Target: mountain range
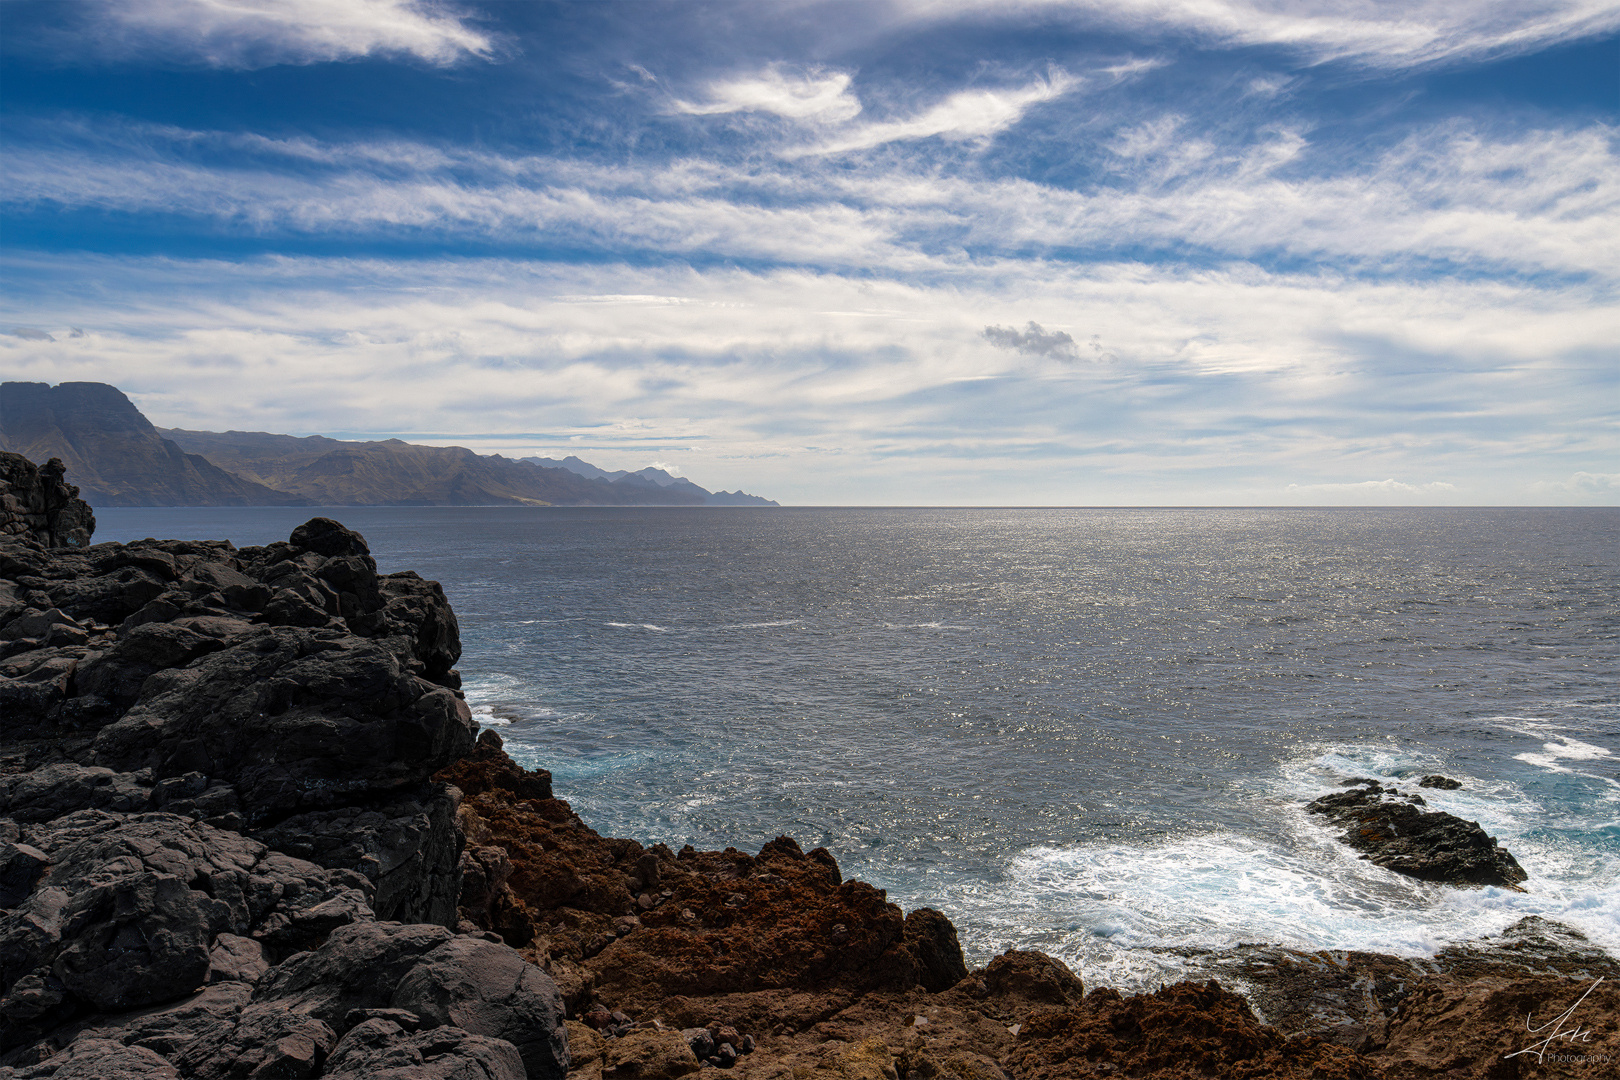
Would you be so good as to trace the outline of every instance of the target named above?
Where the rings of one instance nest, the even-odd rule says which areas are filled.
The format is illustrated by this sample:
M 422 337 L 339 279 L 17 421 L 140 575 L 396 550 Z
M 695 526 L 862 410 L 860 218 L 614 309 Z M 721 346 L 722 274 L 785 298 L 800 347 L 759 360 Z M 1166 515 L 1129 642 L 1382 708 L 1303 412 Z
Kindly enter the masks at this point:
M 41 462 L 59 456 L 88 503 L 106 506 L 313 505 L 718 505 L 773 506 L 777 503 L 741 492 L 713 492 L 657 468 L 610 472 L 578 459 L 515 458 L 477 454 L 467 448 L 426 446 L 397 440 L 349 441 L 258 432 L 213 432 L 156 428 L 120 390 L 107 384 L 0 382 L 0 447 Z

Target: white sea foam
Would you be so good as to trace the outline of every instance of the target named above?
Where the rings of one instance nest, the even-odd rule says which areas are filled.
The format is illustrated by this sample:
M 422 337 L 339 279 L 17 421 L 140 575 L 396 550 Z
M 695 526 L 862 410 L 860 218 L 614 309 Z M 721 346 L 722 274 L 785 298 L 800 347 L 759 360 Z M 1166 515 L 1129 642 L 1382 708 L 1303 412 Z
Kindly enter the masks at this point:
M 1003 883 L 961 887 L 947 902 L 969 952 L 983 958 L 1010 947 L 1038 948 L 1063 958 L 1094 983 L 1141 989 L 1198 972 L 1190 952 L 1258 941 L 1305 949 L 1356 949 L 1410 956 L 1431 955 L 1446 944 L 1496 934 L 1531 914 L 1571 925 L 1602 947 L 1620 957 L 1620 852 L 1589 812 L 1551 813 L 1509 780 L 1470 777 L 1431 754 L 1391 745 L 1362 744 L 1319 747 L 1283 765 L 1271 789 L 1256 794 L 1256 814 L 1270 825 L 1263 835 L 1225 831 L 1171 838 L 1145 845 L 1101 841 L 1066 847 L 1034 847 L 1009 860 Z M 1337 839 L 1337 831 L 1302 809 L 1305 802 L 1353 777 L 1371 777 L 1415 791 L 1417 776 L 1440 771 L 1464 781 L 1459 790 L 1422 789 L 1429 806 L 1478 822 L 1513 852 L 1530 875 L 1522 892 L 1501 888 L 1459 889 L 1418 881 L 1368 863 Z

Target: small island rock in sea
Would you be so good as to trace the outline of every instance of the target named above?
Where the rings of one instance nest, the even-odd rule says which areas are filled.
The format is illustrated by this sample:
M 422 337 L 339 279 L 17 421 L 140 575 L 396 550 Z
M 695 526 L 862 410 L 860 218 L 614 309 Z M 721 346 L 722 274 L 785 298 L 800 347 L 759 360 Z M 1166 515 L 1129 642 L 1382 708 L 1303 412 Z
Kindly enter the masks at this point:
M 95 520 L 60 470 L 0 453 L 0 1079 L 302 1077 L 666 1080 L 713 1067 L 775 1080 L 1064 1080 L 1070 1077 L 1519 1077 L 1525 1008 L 1559 1012 L 1582 994 L 1583 1052 L 1620 1056 L 1620 965 L 1564 927 L 1527 920 L 1503 936 L 1418 959 L 1247 946 L 1202 959 L 1215 978 L 1125 997 L 1036 952 L 1009 952 L 969 971 L 946 913 L 899 910 L 878 888 L 843 878 L 832 854 L 780 837 L 758 852 L 697 850 L 600 837 L 553 794 L 549 775 L 514 765 L 492 731 L 478 736 L 454 670 L 461 648 L 456 618 L 438 585 L 410 573 L 379 575 L 363 536 L 316 517 L 279 544 L 238 549 L 225 541 L 91 544 Z M 1605 1075 L 1547 1055 L 1532 1075 Z

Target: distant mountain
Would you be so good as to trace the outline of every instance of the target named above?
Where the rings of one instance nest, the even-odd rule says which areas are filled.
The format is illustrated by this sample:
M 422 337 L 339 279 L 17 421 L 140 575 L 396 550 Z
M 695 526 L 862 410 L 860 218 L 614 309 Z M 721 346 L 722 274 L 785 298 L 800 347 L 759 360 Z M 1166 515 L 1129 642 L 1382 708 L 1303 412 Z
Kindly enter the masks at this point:
M 543 467 L 497 455 L 481 456 L 466 448 L 425 446 L 394 439 L 369 442 L 338 441 L 318 436 L 302 438 L 258 432 L 207 432 L 168 428 L 164 433 L 182 447 L 224 464 L 273 488 L 325 505 L 702 505 L 703 496 L 642 483 L 588 479 L 567 469 Z
M 42 464 L 52 457 L 62 458 L 70 481 L 78 486 L 85 501 L 96 506 L 300 505 L 309 501 L 229 472 L 197 454 L 188 453 L 158 432 L 123 393 L 108 384 L 7 382 L 0 384 L 0 447 Z
M 572 455 L 561 460 L 535 456 L 522 458 L 517 460 L 548 468 L 559 468 L 568 470 L 586 478 L 603 479 L 616 483 L 643 484 L 663 489 L 667 492 L 684 492 L 701 496 L 704 505 L 779 507 L 777 502 L 741 492 L 711 492 L 682 477 L 676 477 L 661 469 L 649 467 L 633 472 L 622 470 L 607 472 Z
M 0 447 L 40 463 L 59 456 L 88 503 L 105 506 L 232 505 L 776 505 L 750 496 L 713 493 L 659 469 L 607 472 L 573 457 L 557 463 L 479 455 L 466 448 L 423 446 L 394 439 L 364 442 L 243 431 L 211 432 L 155 428 L 122 392 L 105 383 L 0 383 Z

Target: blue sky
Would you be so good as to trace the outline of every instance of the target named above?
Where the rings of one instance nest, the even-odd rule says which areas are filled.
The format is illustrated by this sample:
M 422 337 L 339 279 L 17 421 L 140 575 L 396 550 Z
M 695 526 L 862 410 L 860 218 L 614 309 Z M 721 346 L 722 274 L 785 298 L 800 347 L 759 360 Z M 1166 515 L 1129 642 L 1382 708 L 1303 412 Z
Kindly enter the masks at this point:
M 1620 494 L 1620 159 L 1620 3 L 1591 0 L 1116 0 L 1104 2 L 432 3 L 403 0 L 120 0 L 116 3 L 0 3 L 0 370 L 7 379 L 108 381 L 124 388 L 159 425 L 406 438 L 518 455 L 575 453 L 607 468 L 663 465 L 711 488 L 744 488 L 797 504 L 1614 504 Z

